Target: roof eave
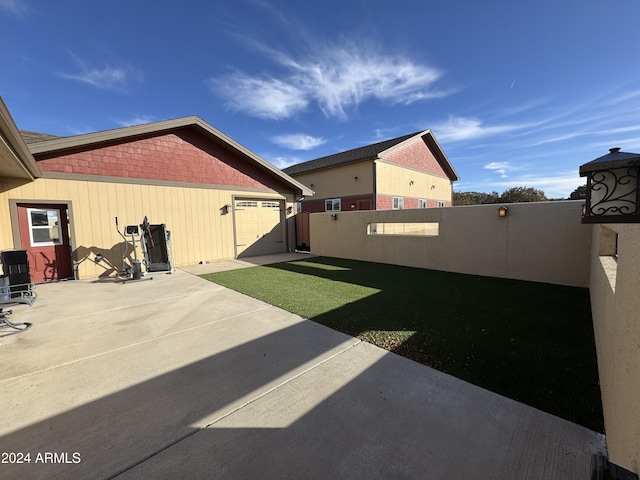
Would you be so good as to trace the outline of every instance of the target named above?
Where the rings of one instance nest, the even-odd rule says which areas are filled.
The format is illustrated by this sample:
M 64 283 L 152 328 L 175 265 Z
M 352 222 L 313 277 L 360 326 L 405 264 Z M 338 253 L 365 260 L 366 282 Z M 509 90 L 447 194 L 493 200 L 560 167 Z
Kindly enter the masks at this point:
M 181 118 L 122 128 L 44 141 L 29 145 L 32 154 L 36 155 L 53 153 L 85 147 L 89 147 L 105 143 L 121 140 L 129 140 L 134 138 L 182 128 L 192 128 L 196 127 L 215 140 L 223 142 L 237 152 L 256 163 L 262 168 L 278 177 L 299 191 L 300 195 L 309 196 L 313 195 L 313 191 L 298 182 L 259 156 L 215 128 L 197 116 L 190 116 Z
M 18 178 L 27 179 L 31 181 L 42 176 L 42 173 L 24 140 L 21 135 L 6 105 L 0 96 L 0 130 L 1 138 L 5 146 L 13 156 L 18 168 L 22 173 Z
M 367 156 L 359 158 L 342 162 L 338 164 L 333 165 L 329 165 L 308 169 L 300 172 L 289 174 L 290 175 L 295 175 L 295 176 L 318 172 L 319 171 L 331 169 L 344 166 L 368 161 L 372 161 L 378 158 L 378 156 Z
M 381 157 L 383 154 L 401 146 L 411 141 L 417 137 L 423 138 L 449 178 L 452 182 L 460 180 L 460 178 L 437 141 L 431 130 L 428 129 L 419 133 L 415 136 L 409 138 L 379 153 L 378 157 Z

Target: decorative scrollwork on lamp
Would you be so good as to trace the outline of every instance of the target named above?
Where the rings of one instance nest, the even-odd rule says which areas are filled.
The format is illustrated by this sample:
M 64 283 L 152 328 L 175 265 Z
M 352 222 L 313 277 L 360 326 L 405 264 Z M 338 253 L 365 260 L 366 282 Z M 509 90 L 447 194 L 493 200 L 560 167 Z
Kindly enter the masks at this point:
M 640 168 L 640 154 L 620 152 L 620 148 L 611 148 L 609 154 L 599 158 L 580 167 L 580 176 L 587 176 L 586 201 L 583 211 L 582 223 L 640 223 L 640 190 L 639 186 Z

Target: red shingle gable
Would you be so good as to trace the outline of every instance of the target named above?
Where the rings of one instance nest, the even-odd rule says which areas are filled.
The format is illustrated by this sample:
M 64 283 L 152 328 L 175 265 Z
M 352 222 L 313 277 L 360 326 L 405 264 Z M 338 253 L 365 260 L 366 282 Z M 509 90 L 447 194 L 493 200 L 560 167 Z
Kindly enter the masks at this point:
M 447 177 L 447 174 L 433 154 L 425 142 L 422 137 L 414 137 L 414 138 L 385 152 L 381 153 L 380 157 L 384 160 L 411 168 L 442 177 Z
M 251 164 L 245 159 L 192 130 L 185 130 L 109 145 L 39 160 L 38 165 L 42 171 L 144 179 L 152 180 L 260 188 L 289 189 L 270 175 Z

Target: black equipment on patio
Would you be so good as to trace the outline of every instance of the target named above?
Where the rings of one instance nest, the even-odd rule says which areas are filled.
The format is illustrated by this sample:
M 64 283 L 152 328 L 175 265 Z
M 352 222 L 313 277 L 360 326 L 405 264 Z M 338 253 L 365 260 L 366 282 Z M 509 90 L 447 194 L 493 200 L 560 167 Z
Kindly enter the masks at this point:
M 173 271 L 173 262 L 172 257 L 170 231 L 167 230 L 165 224 L 150 224 L 145 215 L 143 222 L 140 226 L 142 230 L 142 248 L 144 255 L 144 263 L 147 272 L 169 272 Z
M 153 273 L 160 272 L 171 273 L 173 269 L 173 261 L 171 247 L 170 231 L 166 230 L 166 224 L 150 224 L 146 215 L 141 225 L 126 225 L 124 233 L 120 232 L 118 225 L 118 217 L 115 218 L 117 230 L 124 240 L 124 251 L 122 257 L 122 270 L 118 275 L 126 280 L 139 280 L 143 277 L 142 264 L 145 268 L 145 273 Z M 137 255 L 136 240 L 140 243 L 142 251 L 142 260 L 139 260 Z M 132 252 L 133 258 L 128 264 L 126 258 Z
M 26 305 L 31 306 L 35 301 L 37 297 L 34 286 L 31 282 L 27 252 L 26 250 L 7 250 L 0 252 L 0 260 L 2 264 L 3 275 L 0 275 L 0 337 L 11 335 L 28 330 L 33 325 L 27 322 L 15 323 L 11 322 L 8 318 L 14 311 L 5 309 L 21 305 Z
M 116 228 L 118 232 L 124 240 L 125 248 L 122 257 L 122 269 L 120 276 L 128 280 L 139 280 L 142 276 L 141 262 L 137 259 L 136 238 L 139 232 L 137 225 L 128 225 L 125 229 L 125 233 L 130 236 L 131 240 L 129 241 L 125 235 L 119 230 L 118 223 L 118 217 L 115 217 Z M 131 244 L 132 254 L 133 252 L 133 260 L 127 265 L 126 258 Z

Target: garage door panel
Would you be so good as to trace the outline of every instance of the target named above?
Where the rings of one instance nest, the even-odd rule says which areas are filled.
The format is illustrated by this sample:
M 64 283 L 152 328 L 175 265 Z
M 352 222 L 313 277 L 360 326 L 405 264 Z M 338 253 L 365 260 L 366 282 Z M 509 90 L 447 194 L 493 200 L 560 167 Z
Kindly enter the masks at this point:
M 286 252 L 286 246 L 284 240 L 284 223 L 282 217 L 282 202 L 270 200 L 253 200 L 237 199 L 235 205 L 236 249 L 236 256 L 250 256 Z

